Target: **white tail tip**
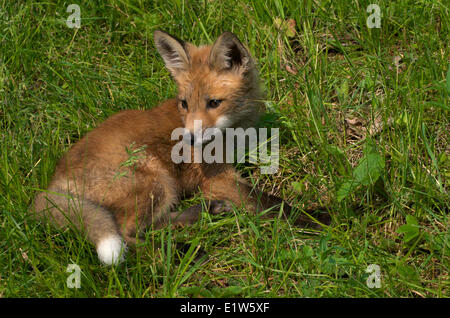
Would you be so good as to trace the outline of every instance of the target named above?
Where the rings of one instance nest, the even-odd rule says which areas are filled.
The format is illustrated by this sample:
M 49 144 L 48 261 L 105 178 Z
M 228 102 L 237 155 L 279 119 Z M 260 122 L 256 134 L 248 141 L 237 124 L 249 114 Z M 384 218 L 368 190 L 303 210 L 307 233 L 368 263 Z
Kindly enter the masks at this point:
M 101 262 L 107 265 L 116 265 L 124 260 L 124 256 L 126 252 L 126 246 L 121 237 L 117 236 L 108 236 L 101 240 L 97 246 L 97 250 L 98 256 Z

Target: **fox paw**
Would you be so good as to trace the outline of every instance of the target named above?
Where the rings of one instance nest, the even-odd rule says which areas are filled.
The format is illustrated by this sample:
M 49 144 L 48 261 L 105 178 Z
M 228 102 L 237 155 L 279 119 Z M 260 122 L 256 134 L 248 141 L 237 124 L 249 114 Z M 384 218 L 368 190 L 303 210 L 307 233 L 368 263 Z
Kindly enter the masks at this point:
M 209 213 L 214 215 L 226 212 L 230 212 L 232 211 L 232 207 L 230 203 L 225 201 L 217 200 L 213 200 L 209 202 L 209 207 L 208 211 Z

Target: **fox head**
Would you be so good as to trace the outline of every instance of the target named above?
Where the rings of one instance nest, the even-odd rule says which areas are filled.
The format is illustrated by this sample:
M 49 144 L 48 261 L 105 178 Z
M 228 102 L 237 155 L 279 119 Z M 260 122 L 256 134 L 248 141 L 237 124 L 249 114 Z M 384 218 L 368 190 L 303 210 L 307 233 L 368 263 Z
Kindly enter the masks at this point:
M 225 32 L 211 45 L 198 47 L 159 30 L 154 32 L 154 39 L 156 47 L 163 59 L 167 68 L 177 84 L 178 90 L 178 108 L 187 133 L 191 135 L 202 133 L 196 130 L 199 125 L 193 125 L 197 121 L 201 120 L 201 129 L 214 128 L 223 129 L 227 128 L 250 127 L 258 120 L 259 115 L 263 108 L 262 95 L 256 66 L 249 52 L 233 33 Z

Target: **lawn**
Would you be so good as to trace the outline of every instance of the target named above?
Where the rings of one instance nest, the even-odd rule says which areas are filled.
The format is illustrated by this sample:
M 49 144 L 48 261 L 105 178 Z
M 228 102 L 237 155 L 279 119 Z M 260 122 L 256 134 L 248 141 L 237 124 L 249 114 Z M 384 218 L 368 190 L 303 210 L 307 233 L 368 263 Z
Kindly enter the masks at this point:
M 366 9 L 373 1 L 324 0 L 284 1 L 167 1 L 98 0 L 78 2 L 81 17 L 80 28 L 70 28 L 65 22 L 72 13 L 66 11 L 72 1 L 1 1 L 0 7 L 0 297 L 450 297 L 449 187 L 450 167 L 449 122 L 450 66 L 449 7 L 445 0 L 377 1 L 381 15 L 377 29 L 376 11 Z M 267 113 L 260 124 L 281 129 L 279 170 L 274 174 L 262 174 L 256 164 L 239 164 L 238 169 L 252 183 L 302 209 L 325 208 L 334 222 L 320 231 L 304 231 L 280 219 L 264 220 L 236 208 L 231 215 L 212 216 L 205 214 L 199 222 L 189 227 L 171 227 L 146 232 L 146 240 L 130 250 L 124 263 L 114 268 L 99 264 L 94 247 L 80 233 L 58 230 L 34 220 L 28 214 L 35 192 L 48 186 L 57 161 L 77 140 L 111 115 L 124 109 L 149 109 L 176 95 L 176 87 L 155 48 L 152 35 L 157 28 L 198 45 L 212 42 L 224 31 L 234 32 L 256 59 L 266 94 Z M 76 263 L 81 270 L 80 288 L 69 288 L 67 267 Z M 180 209 L 203 200 L 198 196 L 183 200 Z M 181 243 L 186 247 L 182 254 L 175 247 Z

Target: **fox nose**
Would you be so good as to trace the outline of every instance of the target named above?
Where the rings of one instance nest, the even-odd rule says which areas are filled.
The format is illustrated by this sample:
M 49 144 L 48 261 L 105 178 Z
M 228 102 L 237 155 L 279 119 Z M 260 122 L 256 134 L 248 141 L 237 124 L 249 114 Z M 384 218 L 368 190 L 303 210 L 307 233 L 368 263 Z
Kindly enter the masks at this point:
M 183 137 L 183 140 L 187 143 L 193 146 L 195 143 L 195 138 L 193 133 L 188 131 L 188 132 L 185 133 Z

